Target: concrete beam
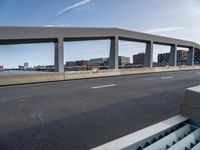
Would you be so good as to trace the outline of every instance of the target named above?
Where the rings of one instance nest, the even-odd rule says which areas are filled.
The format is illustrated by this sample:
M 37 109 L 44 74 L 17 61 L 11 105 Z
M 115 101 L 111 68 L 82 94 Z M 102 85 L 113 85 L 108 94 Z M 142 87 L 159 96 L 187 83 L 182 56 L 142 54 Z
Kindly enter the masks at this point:
M 54 66 L 55 68 L 55 72 L 64 72 L 64 42 L 63 38 L 58 38 L 56 42 L 55 43 L 55 62 Z
M 194 63 L 194 47 L 190 47 L 188 52 L 187 65 L 192 65 L 193 67 Z
M 102 38 L 113 37 L 117 36 L 121 38 L 134 40 L 143 41 L 154 41 L 154 43 L 159 44 L 170 45 L 174 43 L 180 46 L 186 47 L 190 47 L 193 46 L 198 48 L 199 50 L 200 46 L 200 45 L 196 43 L 189 41 L 177 39 L 166 37 L 160 36 L 144 33 L 127 30 L 115 28 L 75 28 L 47 27 L 0 27 L 0 44 L 8 43 L 12 43 L 12 41 L 23 44 L 25 42 L 31 42 L 37 40 L 38 42 L 42 42 L 47 39 L 51 41 L 58 38 L 63 37 L 65 38 L 63 39 L 72 39 L 93 38 Z M 24 33 L 26 34 L 21 34 Z
M 146 43 L 146 48 L 145 55 L 144 66 L 147 67 L 153 67 L 153 43 L 154 42 L 150 41 Z
M 114 37 L 112 38 L 111 39 L 110 50 L 109 65 L 109 69 L 118 69 L 118 52 L 119 38 L 118 37 Z
M 177 45 L 175 44 L 173 45 L 171 45 L 170 53 L 169 60 L 169 65 L 172 66 L 176 66 L 177 62 Z

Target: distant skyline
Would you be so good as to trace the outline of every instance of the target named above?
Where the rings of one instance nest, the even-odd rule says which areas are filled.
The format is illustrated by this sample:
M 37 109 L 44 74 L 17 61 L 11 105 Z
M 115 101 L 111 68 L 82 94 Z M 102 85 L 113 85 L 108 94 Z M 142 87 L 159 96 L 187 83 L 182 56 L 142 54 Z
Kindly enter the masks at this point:
M 200 1 L 198 0 L 120 0 L 59 0 L 59 2 L 56 0 L 16 0 L 18 1 L 10 0 L 0 0 L 0 26 L 41 26 L 52 27 L 56 26 L 63 27 L 114 27 L 121 28 L 148 33 L 194 41 L 200 43 Z M 45 65 L 54 64 L 54 46 L 52 42 L 51 44 L 38 44 L 22 45 L 0 46 L 0 65 L 3 65 L 7 67 L 15 67 L 28 61 L 32 66 L 40 64 Z M 65 44 L 65 60 L 88 59 L 92 57 L 102 57 L 109 56 L 109 41 L 95 41 L 93 42 L 84 42 L 76 43 L 72 42 Z M 144 52 L 145 45 L 140 43 L 120 42 L 120 46 L 119 55 L 131 57 L 134 54 L 140 52 Z M 156 60 L 158 53 L 165 52 L 169 52 L 169 47 L 154 45 L 154 60 Z

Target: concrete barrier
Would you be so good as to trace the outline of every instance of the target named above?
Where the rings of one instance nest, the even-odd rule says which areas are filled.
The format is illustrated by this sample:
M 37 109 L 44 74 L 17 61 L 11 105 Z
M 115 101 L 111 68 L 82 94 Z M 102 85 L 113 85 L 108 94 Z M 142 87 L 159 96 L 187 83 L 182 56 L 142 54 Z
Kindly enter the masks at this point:
M 176 67 L 164 67 L 144 68 L 136 68 L 112 70 L 102 70 L 82 71 L 76 71 L 61 73 L 50 73 L 34 74 L 16 75 L 0 76 L 0 86 L 7 85 L 25 84 L 30 83 L 48 82 L 53 81 L 60 81 L 64 80 L 81 79 L 92 78 L 103 77 L 116 76 L 123 75 L 127 75 L 142 74 L 147 73 L 166 72 L 176 71 L 195 70 L 200 70 L 200 66 L 180 66 Z
M 65 80 L 76 79 L 90 78 L 103 77 L 113 76 L 124 75 L 145 74 L 144 73 L 168 72 L 177 71 L 195 70 L 200 70 L 200 66 L 179 66 L 177 67 L 163 67 L 145 68 L 133 68 L 127 69 L 109 70 L 105 70 L 87 71 L 79 71 L 65 72 Z
M 184 97 L 182 103 L 180 107 L 180 114 L 181 114 L 189 118 L 190 118 L 191 123 L 196 125 L 199 126 L 200 126 L 200 86 L 195 86 L 197 87 L 188 88 L 185 92 Z
M 0 76 L 0 86 L 7 85 L 26 84 L 29 83 L 38 83 L 42 82 L 59 81 L 64 80 L 64 73 L 43 73 L 41 74 L 30 74 L 16 75 Z
M 69 72 L 65 72 L 65 80 L 77 79 L 92 78 L 101 77 L 116 76 L 120 75 L 120 70 L 116 70 L 112 69 L 114 70 L 101 70 L 85 71 L 77 71 Z

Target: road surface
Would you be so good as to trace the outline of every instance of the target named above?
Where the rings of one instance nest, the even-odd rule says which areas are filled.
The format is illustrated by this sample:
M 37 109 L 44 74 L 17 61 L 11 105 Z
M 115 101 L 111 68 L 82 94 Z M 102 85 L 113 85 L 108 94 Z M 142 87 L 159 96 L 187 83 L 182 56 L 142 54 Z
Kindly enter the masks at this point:
M 189 87 L 199 85 L 200 83 L 200 71 L 183 71 L 179 72 L 173 72 L 149 74 L 124 76 L 77 80 L 37 84 L 24 85 L 5 87 L 0 87 L 0 150 L 83 150 L 95 147 L 153 124 L 170 117 L 178 113 L 178 109 L 185 89 Z

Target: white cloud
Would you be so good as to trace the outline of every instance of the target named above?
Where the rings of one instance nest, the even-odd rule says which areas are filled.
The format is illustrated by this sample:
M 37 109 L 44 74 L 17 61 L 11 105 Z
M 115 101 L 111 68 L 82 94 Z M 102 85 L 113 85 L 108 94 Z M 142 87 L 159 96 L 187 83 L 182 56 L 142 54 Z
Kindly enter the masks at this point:
M 152 34 L 159 33 L 163 33 L 177 31 L 183 30 L 186 28 L 184 27 L 166 27 L 162 28 L 159 28 L 151 29 L 143 31 L 143 32 L 150 33 L 154 33 Z
M 192 7 L 189 9 L 195 13 L 200 13 L 200 7 Z
M 181 13 L 187 11 L 187 13 L 192 13 L 196 14 L 200 13 L 200 6 L 196 6 L 198 7 L 186 7 L 178 8 L 171 10 L 168 11 L 171 13 L 176 13 L 180 12 Z
M 79 7 L 84 5 L 92 1 L 90 0 L 83 0 L 70 6 L 65 7 L 67 8 L 62 9 L 58 12 L 57 13 L 56 15 L 59 16 L 68 11 Z
M 91 10 L 95 8 L 95 5 L 93 4 L 89 4 L 85 5 L 82 7 L 78 7 L 74 9 L 77 11 L 82 11 L 87 10 Z

